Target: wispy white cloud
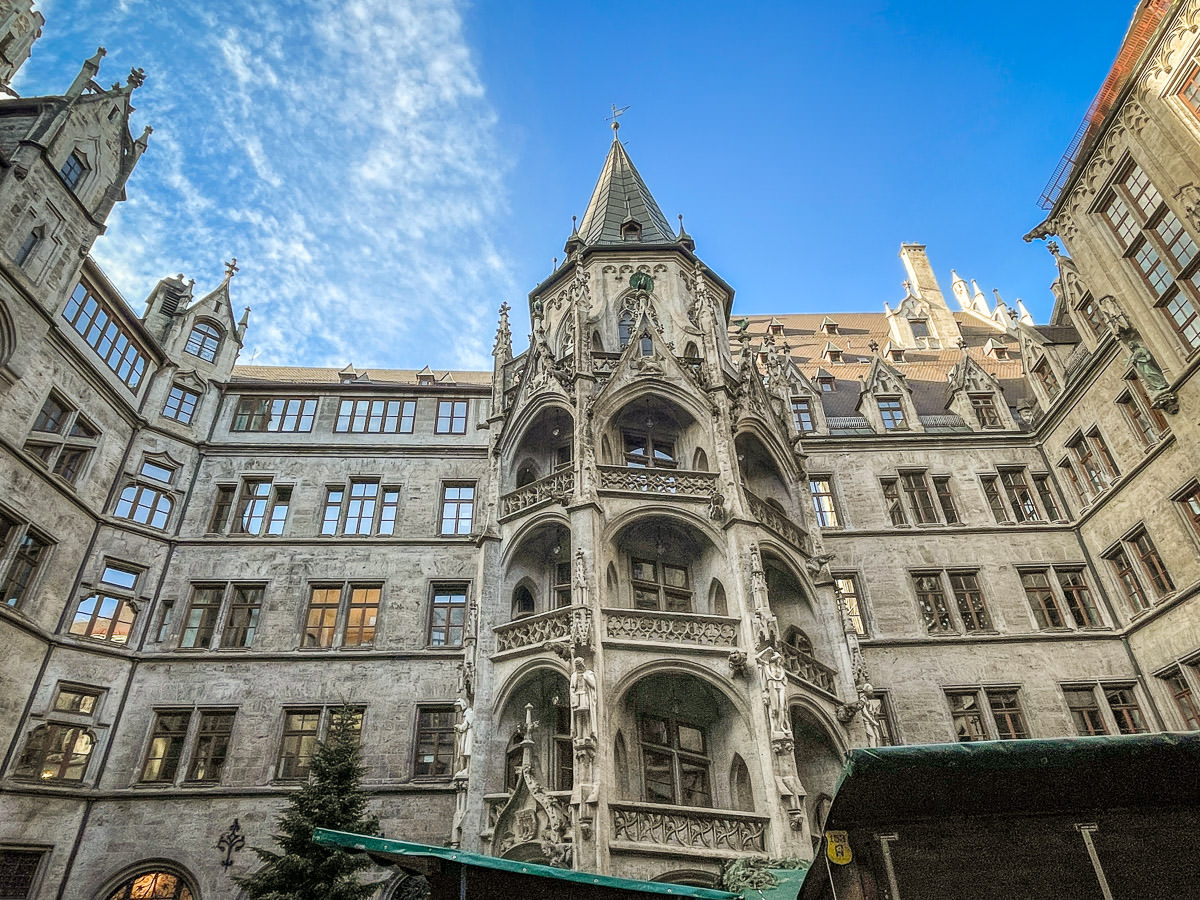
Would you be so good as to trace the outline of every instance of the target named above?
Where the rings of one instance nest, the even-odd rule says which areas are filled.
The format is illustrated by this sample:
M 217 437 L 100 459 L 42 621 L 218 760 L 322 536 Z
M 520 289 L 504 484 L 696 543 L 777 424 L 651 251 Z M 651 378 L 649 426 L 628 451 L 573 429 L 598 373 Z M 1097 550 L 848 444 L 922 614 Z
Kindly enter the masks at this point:
M 104 41 L 111 51 L 100 74 L 110 82 L 134 64 L 146 67 L 148 83 L 134 94 L 138 119 L 155 125 L 155 135 L 95 256 L 137 306 L 159 277 L 181 271 L 196 278 L 199 292 L 219 280 L 222 260 L 236 254 L 241 270 L 232 287 L 235 302 L 253 309 L 245 354 L 263 362 L 371 366 L 489 367 L 491 321 L 500 297 L 513 294 L 513 275 L 491 239 L 506 210 L 505 179 L 509 165 L 493 135 L 497 122 L 464 36 L 461 12 L 456 0 L 308 0 L 272 3 L 256 0 L 239 4 L 237 16 L 215 16 L 205 3 L 174 4 L 169 15 L 149 0 L 128 0 L 100 11 L 80 0 L 55 0 L 23 92 L 57 93 L 75 74 L 80 47 Z

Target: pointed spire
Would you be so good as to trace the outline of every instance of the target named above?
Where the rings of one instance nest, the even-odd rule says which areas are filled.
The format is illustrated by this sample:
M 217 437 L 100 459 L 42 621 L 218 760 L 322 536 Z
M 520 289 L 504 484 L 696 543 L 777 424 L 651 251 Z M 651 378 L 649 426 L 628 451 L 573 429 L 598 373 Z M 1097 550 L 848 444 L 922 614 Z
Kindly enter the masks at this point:
M 683 213 L 678 215 L 679 227 L 676 240 L 687 249 L 694 252 L 695 248 L 695 242 L 688 232 L 685 230 Z
M 625 233 L 630 232 L 635 224 L 640 231 L 640 243 L 675 243 L 677 238 L 616 134 L 614 126 L 614 139 L 587 208 L 579 225 L 579 232 L 586 244 L 626 244 Z
M 499 321 L 493 351 L 493 356 L 506 361 L 512 357 L 512 339 L 508 316 L 511 306 L 504 300 L 499 309 Z
M 1018 298 L 1016 302 L 1016 310 L 1019 321 L 1028 325 L 1034 325 L 1035 321 L 1020 298 Z
M 80 71 L 66 93 L 67 98 L 75 98 L 80 96 L 99 71 L 100 61 L 106 54 L 106 48 L 98 47 L 97 52 L 83 63 Z
M 248 321 L 251 308 L 247 306 L 245 307 L 242 315 L 237 324 L 237 329 L 239 340 L 243 338 L 248 326 Z
M 973 301 L 973 305 L 976 311 L 986 316 L 991 314 L 991 309 L 983 292 L 979 287 L 975 279 L 971 279 L 971 285 Z

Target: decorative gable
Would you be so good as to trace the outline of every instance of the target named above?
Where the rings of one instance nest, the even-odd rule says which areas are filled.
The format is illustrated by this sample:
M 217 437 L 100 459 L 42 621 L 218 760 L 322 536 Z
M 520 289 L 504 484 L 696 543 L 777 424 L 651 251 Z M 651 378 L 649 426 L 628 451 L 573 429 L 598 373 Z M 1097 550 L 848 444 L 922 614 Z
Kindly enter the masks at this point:
M 883 433 L 899 431 L 923 431 L 910 389 L 901 373 L 879 357 L 875 357 L 866 377 L 860 386 L 860 392 L 856 405 L 856 411 L 866 418 L 876 432 Z
M 1016 429 L 1017 425 L 1009 409 L 998 381 L 970 356 L 964 353 L 962 358 L 950 373 L 946 409 L 956 414 L 975 431 Z

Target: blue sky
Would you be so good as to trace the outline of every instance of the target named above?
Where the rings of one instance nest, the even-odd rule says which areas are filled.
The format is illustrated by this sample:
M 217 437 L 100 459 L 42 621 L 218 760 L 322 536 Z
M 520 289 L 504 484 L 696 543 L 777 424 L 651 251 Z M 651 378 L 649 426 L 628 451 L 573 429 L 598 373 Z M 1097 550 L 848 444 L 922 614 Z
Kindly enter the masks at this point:
M 611 138 L 606 119 L 610 104 L 629 106 L 620 135 L 670 221 L 682 212 L 702 258 L 737 289 L 735 314 L 876 309 L 902 298 L 899 243 L 924 242 L 947 295 L 951 268 L 1012 303 L 1021 296 L 1039 322 L 1050 314 L 1051 257 L 1020 237 L 1042 218 L 1036 199 L 1108 69 L 1133 11 L 1133 0 L 1063 0 L 1050 8 L 1043 3 L 884 2 L 692 3 L 405 0 L 250 0 L 234 5 L 144 0 L 45 0 L 45 33 L 15 85 L 22 94 L 60 93 L 98 44 L 108 49 L 98 80 L 106 86 L 141 65 L 148 80 L 135 94 L 135 131 L 151 123 L 152 141 L 94 254 L 137 310 L 159 276 L 183 271 L 202 291 L 216 284 L 229 255 L 239 257 L 234 302 L 254 308 L 242 362 L 378 367 L 489 368 L 496 307 L 506 298 L 523 311 L 528 290 L 546 275 L 589 196 Z

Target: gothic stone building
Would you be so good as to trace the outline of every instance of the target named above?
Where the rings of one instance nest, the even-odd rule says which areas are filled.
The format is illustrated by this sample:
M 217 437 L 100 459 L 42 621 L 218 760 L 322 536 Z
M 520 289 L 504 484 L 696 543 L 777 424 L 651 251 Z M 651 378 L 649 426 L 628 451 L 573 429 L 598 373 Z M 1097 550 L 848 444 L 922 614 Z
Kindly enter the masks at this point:
M 906 289 L 875 312 L 738 317 L 732 287 L 702 263 L 691 235 L 672 228 L 617 138 L 560 267 L 529 295 L 530 347 L 514 355 L 508 307 L 502 308 L 492 373 L 237 366 L 249 319 L 238 312 L 235 267 L 210 291 L 168 276 L 135 311 L 88 254 L 149 140 L 127 124 L 142 72 L 106 90 L 96 82 L 101 50 L 60 95 L 0 100 L 0 793 L 0 894 L 10 898 L 226 897 L 253 862 L 238 840 L 263 844 L 339 703 L 356 707 L 370 790 L 388 836 L 633 877 L 711 885 L 723 860 L 746 855 L 811 855 L 847 749 L 874 745 L 1184 730 L 1200 728 L 1200 432 L 1200 253 L 1200 0 L 1141 3 L 1119 57 L 1048 195 L 1048 215 L 1029 238 L 1054 238 L 1056 304 L 1045 326 L 953 273 L 945 294 L 921 244 L 901 244 Z M 22 0 L 4 14 L 0 51 L 9 70 L 23 59 L 42 20 Z

